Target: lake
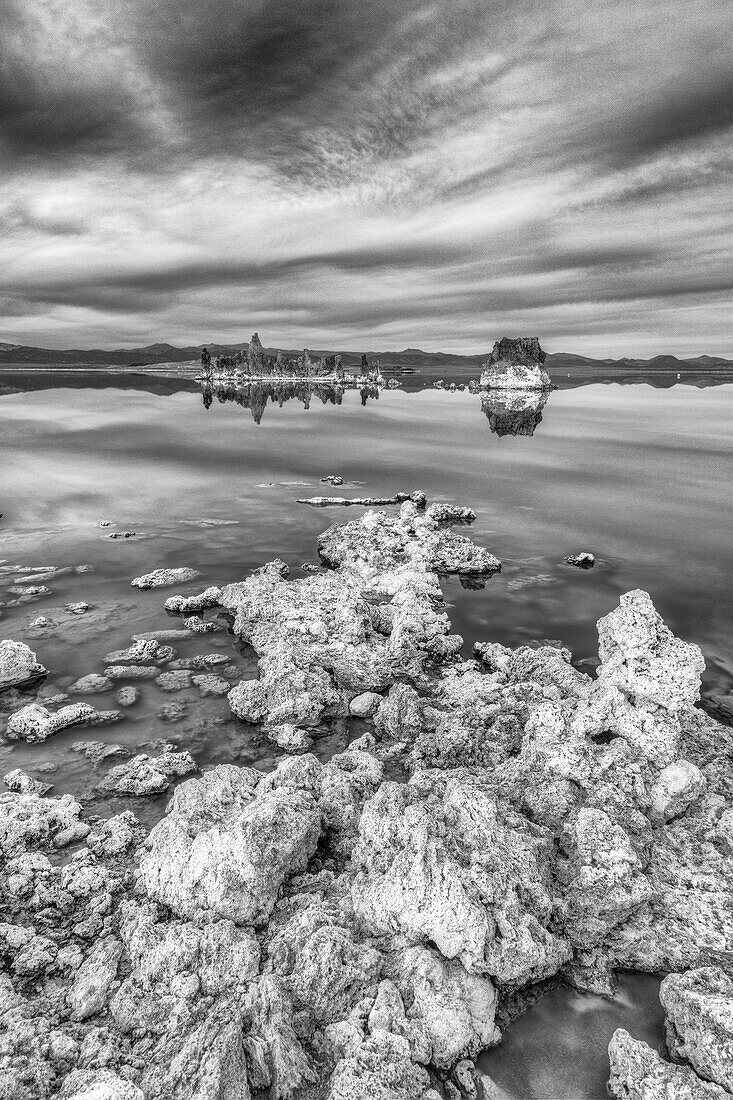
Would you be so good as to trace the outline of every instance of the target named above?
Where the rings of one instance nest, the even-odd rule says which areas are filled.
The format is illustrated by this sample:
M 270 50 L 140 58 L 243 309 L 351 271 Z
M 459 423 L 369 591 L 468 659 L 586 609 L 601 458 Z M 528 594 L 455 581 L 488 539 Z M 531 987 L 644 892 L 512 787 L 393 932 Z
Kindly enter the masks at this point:
M 290 396 L 257 390 L 207 393 L 184 374 L 2 371 L 0 377 L 0 636 L 28 642 L 50 672 L 45 694 L 61 693 L 78 677 L 103 670 L 105 653 L 126 647 L 134 633 L 178 625 L 162 608 L 172 590 L 141 592 L 130 587 L 131 578 L 161 566 L 192 566 L 203 574 L 185 592 L 243 578 L 252 568 L 278 555 L 300 577 L 303 563 L 316 561 L 316 536 L 330 524 L 361 515 L 361 508 L 312 508 L 295 501 L 312 495 L 379 496 L 422 488 L 430 498 L 469 505 L 478 513 L 470 535 L 502 559 L 502 571 L 477 590 L 446 579 L 443 589 L 454 629 L 464 636 L 466 656 L 479 638 L 512 646 L 547 638 L 568 646 L 580 667 L 589 672 L 597 655 L 596 620 L 615 607 L 622 592 L 646 588 L 672 631 L 702 647 L 705 656 L 704 705 L 726 722 L 733 716 L 733 520 L 730 483 L 733 470 L 733 378 L 715 386 L 597 383 L 584 377 L 567 379 L 544 400 L 508 408 L 469 392 L 433 388 L 432 378 L 411 376 L 404 387 L 369 394 L 347 389 L 339 404 L 327 389 Z M 0 742 L 1 775 L 15 766 L 54 783 L 54 794 L 72 793 L 99 814 L 131 807 L 149 825 L 163 813 L 166 797 L 136 801 L 98 797 L 92 789 L 114 758 L 97 768 L 71 747 L 80 740 L 113 741 L 132 751 L 163 739 L 190 750 L 201 766 L 227 761 L 270 769 L 277 759 L 272 745 L 231 717 L 225 698 L 201 698 L 195 690 L 169 695 L 144 682 L 141 702 L 111 729 L 63 732 L 42 745 Z M 657 1036 L 660 1019 L 654 978 L 628 978 L 618 1002 L 588 1001 L 566 989 L 528 1012 L 481 1064 L 507 1096 L 603 1096 L 606 1068 L 604 1045 L 616 1025 Z M 255 672 L 252 658 L 221 625 L 221 632 L 185 642 L 178 656 L 214 651 L 227 657 L 233 681 Z M 31 568 L 88 566 L 92 571 L 66 573 L 47 582 L 50 593 L 30 599 L 10 591 Z M 320 731 L 315 751 L 324 760 L 360 733 L 359 722 L 342 720 Z M 597 556 L 594 569 L 567 566 L 564 558 L 583 549 Z M 76 600 L 90 604 L 90 614 L 72 617 L 57 610 Z M 572 1041 L 560 1046 L 548 1036 L 548 1015 Z M 49 629 L 31 625 L 41 616 L 63 624 Z M 330 473 L 344 478 L 338 489 L 320 481 Z M 109 708 L 110 695 L 83 698 Z M 171 719 L 171 700 L 184 704 L 176 721 Z

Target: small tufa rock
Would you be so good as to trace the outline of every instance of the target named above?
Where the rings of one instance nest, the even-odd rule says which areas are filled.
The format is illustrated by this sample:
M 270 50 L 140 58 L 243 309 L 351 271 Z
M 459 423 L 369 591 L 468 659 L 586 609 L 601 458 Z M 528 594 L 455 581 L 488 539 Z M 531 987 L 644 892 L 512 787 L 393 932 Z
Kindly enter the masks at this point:
M 143 590 L 187 583 L 196 579 L 201 575 L 199 571 L 189 567 L 160 569 L 133 579 L 130 586 Z
M 118 711 L 98 711 L 88 704 L 76 703 L 63 707 L 54 714 L 41 704 L 33 703 L 14 713 L 7 722 L 6 735 L 9 739 L 16 739 L 31 742 L 41 742 L 64 729 L 80 725 L 106 725 L 117 721 L 122 717 Z
M 141 697 L 141 693 L 139 688 L 132 685 L 127 685 L 118 689 L 115 696 L 115 700 L 118 706 L 125 708 L 131 707 L 137 703 Z
M 8 773 L 4 777 L 4 784 L 9 790 L 23 794 L 33 794 L 41 796 L 47 793 L 52 789 L 53 785 L 36 780 L 30 777 L 17 768 Z
M 313 746 L 313 739 L 306 731 L 290 723 L 284 723 L 270 728 L 266 731 L 267 739 L 275 744 L 284 751 L 295 754 L 308 751 Z
M 595 558 L 592 553 L 583 551 L 575 555 L 566 556 L 566 563 L 577 567 L 585 569 L 593 567 L 595 563 Z
M 366 691 L 353 698 L 349 705 L 349 712 L 354 717 L 365 719 L 373 717 L 378 709 L 383 697 L 376 692 Z

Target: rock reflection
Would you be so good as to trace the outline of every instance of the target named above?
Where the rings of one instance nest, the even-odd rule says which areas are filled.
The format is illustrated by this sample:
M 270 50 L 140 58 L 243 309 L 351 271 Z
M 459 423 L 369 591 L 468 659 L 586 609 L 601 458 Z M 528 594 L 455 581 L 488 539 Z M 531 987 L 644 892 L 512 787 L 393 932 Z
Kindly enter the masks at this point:
M 491 432 L 501 437 L 508 435 L 517 436 L 531 436 L 542 419 L 542 413 L 548 398 L 547 392 L 527 390 L 490 390 L 481 392 L 481 408 L 489 422 Z
M 343 384 L 320 383 L 301 380 L 282 380 L 247 382 L 233 380 L 202 380 L 201 387 L 203 404 L 206 409 L 210 408 L 215 397 L 221 403 L 233 402 L 251 411 L 255 423 L 260 424 L 269 401 L 281 408 L 287 401 L 294 400 L 302 404 L 304 409 L 308 409 L 314 396 L 324 404 L 341 405 L 346 388 L 354 388 Z M 362 406 L 370 399 L 378 399 L 381 386 L 375 382 L 359 386 Z

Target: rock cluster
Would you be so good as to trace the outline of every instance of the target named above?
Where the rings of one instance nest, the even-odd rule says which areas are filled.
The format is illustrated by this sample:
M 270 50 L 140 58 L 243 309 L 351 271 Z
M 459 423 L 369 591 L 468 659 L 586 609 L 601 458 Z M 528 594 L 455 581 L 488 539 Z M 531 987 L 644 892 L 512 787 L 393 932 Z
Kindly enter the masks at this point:
M 510 650 L 494 642 L 477 643 L 473 660 L 464 660 L 442 604 L 439 574 L 488 575 L 499 561 L 451 527 L 474 519 L 471 509 L 404 502 L 397 517 L 369 511 L 361 520 L 330 527 L 318 541 L 325 572 L 293 580 L 277 559 L 220 591 L 235 633 L 257 653 L 259 678 L 243 681 L 228 694 L 232 710 L 289 752 L 269 774 L 227 763 L 177 786 L 164 817 L 146 837 L 131 813 L 88 823 L 73 798 L 44 798 L 22 784 L 0 796 L 0 900 L 8 916 L 0 926 L 3 1087 L 20 1100 L 92 1095 L 117 1100 L 246 1100 L 250 1098 L 436 1100 L 441 1079 L 449 1096 L 472 1095 L 471 1057 L 501 1039 L 496 1012 L 523 988 L 556 976 L 580 989 L 610 992 L 616 968 L 678 972 L 661 986 L 673 1066 L 620 1032 L 611 1044 L 612 1088 L 616 1097 L 729 1097 L 732 1090 L 730 946 L 733 941 L 732 733 L 696 708 L 703 665 L 700 650 L 672 635 L 643 591 L 630 592 L 598 623 L 600 664 L 595 680 L 574 668 L 568 650 L 548 645 Z M 157 757 L 136 757 L 108 774 L 142 792 L 188 770 L 194 761 L 166 751 Z M 323 765 L 306 747 L 323 719 L 358 717 L 360 739 Z M 73 841 L 79 848 L 61 864 L 51 856 Z

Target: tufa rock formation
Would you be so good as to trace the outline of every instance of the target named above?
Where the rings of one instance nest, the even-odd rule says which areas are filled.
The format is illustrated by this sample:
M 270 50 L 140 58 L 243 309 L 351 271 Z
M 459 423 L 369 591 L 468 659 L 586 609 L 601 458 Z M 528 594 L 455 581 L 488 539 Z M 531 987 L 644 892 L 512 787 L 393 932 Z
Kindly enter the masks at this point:
M 514 339 L 506 338 L 496 342 L 482 373 L 480 383 L 482 387 L 500 389 L 510 389 L 549 390 L 552 384 L 549 376 L 542 366 L 546 358 L 537 337 L 523 337 Z

